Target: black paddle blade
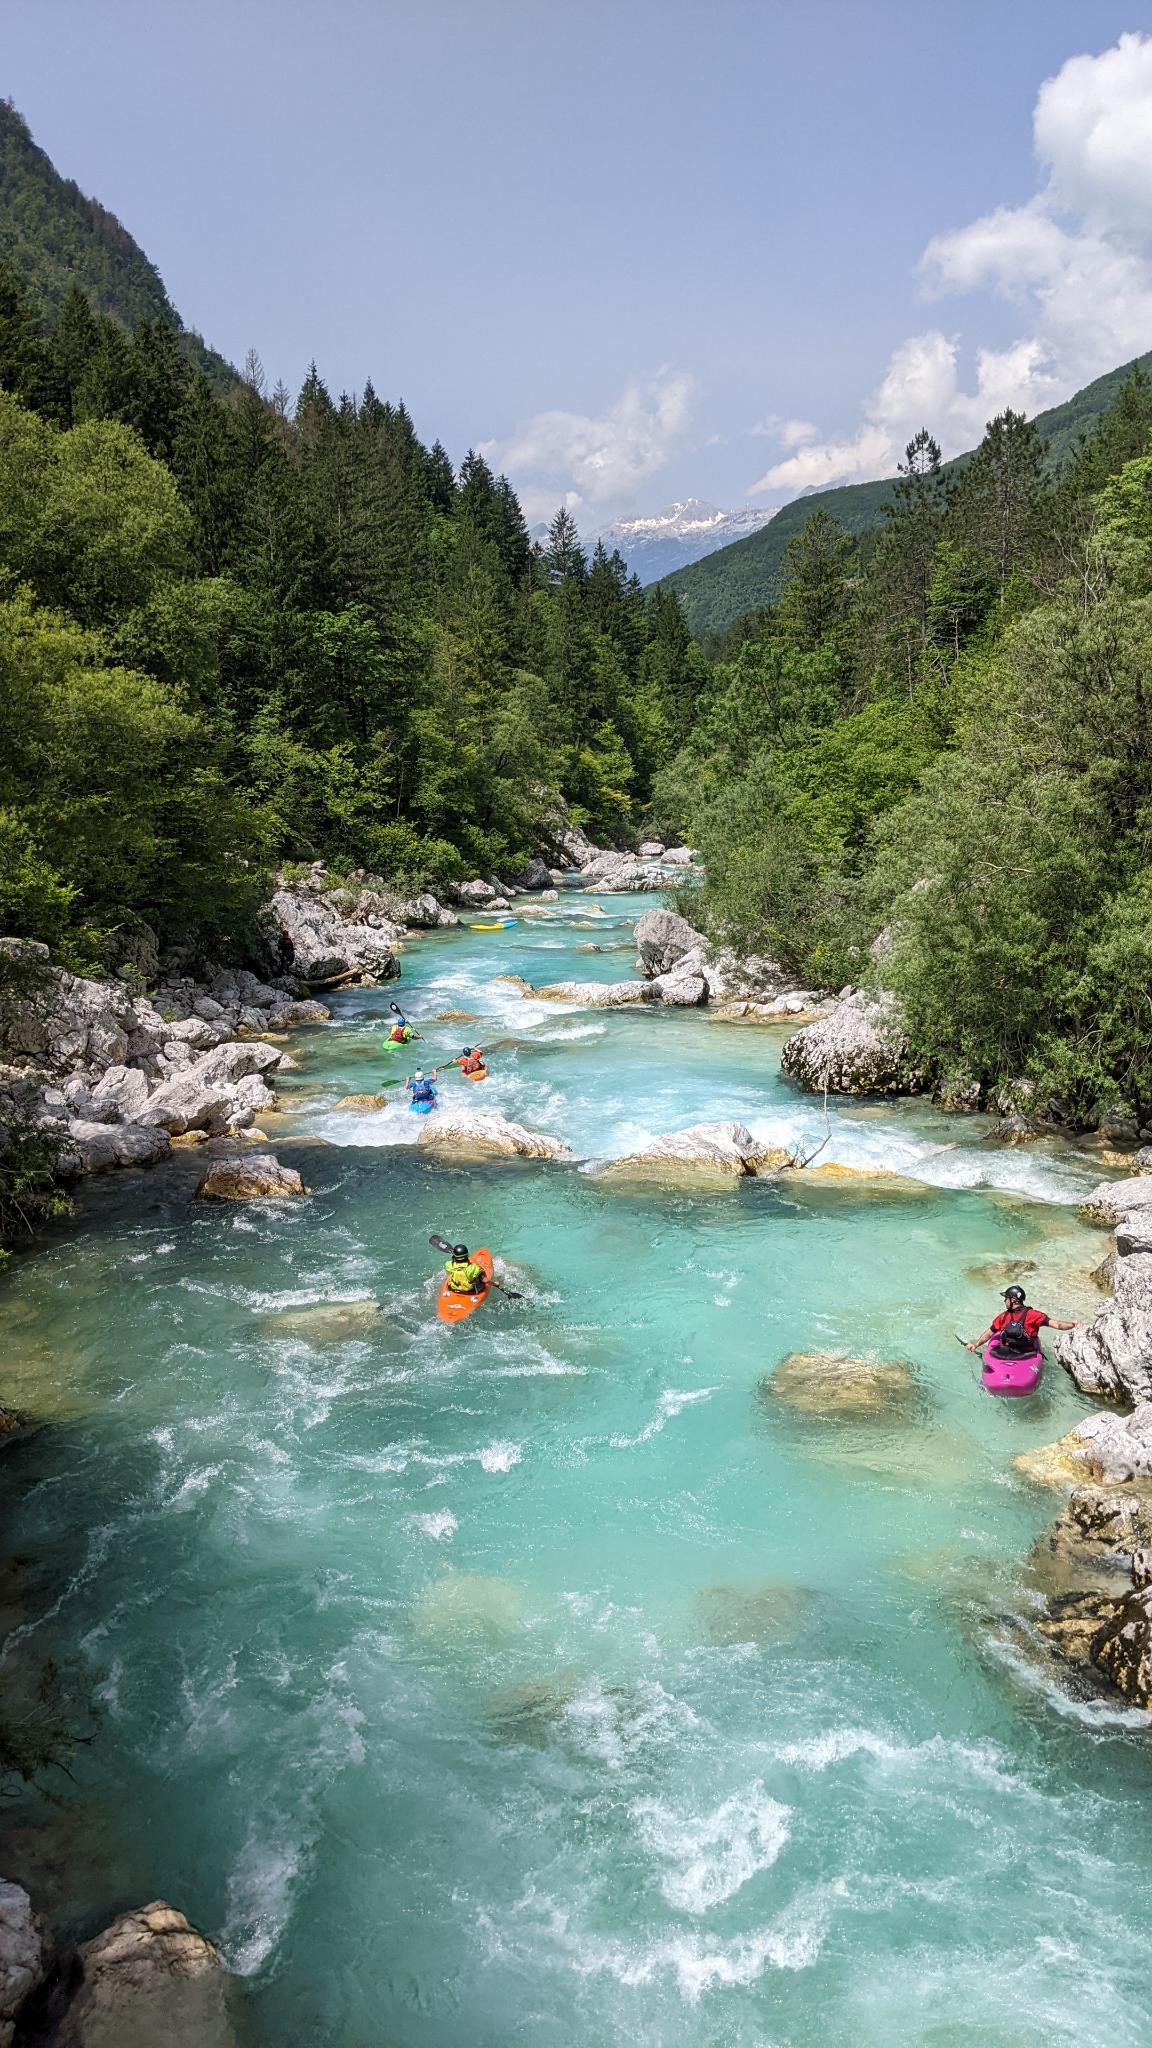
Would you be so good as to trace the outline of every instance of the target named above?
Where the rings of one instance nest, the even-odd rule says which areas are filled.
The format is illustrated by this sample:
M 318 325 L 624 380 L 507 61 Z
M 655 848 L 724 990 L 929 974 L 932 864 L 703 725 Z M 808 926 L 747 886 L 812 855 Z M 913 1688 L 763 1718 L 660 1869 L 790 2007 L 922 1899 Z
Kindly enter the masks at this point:
M 451 1254 L 453 1248 L 451 1244 L 443 1238 L 436 1235 L 430 1235 L 428 1242 L 432 1247 Z

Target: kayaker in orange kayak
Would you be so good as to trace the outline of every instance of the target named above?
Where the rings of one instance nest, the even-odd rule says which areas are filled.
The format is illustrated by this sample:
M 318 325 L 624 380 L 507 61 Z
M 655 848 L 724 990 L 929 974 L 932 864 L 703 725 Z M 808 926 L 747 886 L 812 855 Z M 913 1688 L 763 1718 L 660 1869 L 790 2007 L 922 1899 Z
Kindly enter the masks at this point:
M 479 1047 L 465 1047 L 461 1055 L 454 1062 L 465 1077 L 478 1078 L 486 1074 L 487 1070 L 483 1049 Z
M 448 1287 L 453 1293 L 470 1294 L 482 1292 L 489 1284 L 488 1276 L 483 1267 L 471 1258 L 467 1244 L 458 1244 L 452 1247 L 451 1254 L 445 1265 Z

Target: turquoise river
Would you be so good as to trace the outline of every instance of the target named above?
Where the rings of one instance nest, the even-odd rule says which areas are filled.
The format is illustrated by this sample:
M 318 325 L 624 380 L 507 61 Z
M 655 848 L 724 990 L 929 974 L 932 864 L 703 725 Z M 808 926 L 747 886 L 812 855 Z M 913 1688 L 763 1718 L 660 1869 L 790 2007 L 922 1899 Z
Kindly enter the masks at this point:
M 780 1143 L 816 1145 L 824 1111 L 779 1076 L 780 1033 L 687 1012 L 585 1009 L 536 1001 L 497 977 L 618 979 L 632 972 L 632 923 L 652 899 L 565 895 L 499 934 L 449 930 L 407 944 L 401 985 L 335 997 L 331 1024 L 300 1035 L 272 1138 L 312 1189 L 306 1203 L 192 1204 L 198 1156 L 86 1186 L 75 1219 L 18 1262 L 0 1295 L 5 1397 L 48 1424 L 7 1453 L 7 1655 L 16 1677 L 52 1664 L 88 1733 L 58 1804 L 29 1798 L 9 1813 L 7 1873 L 26 1881 L 68 1934 L 87 1935 L 125 1905 L 167 1896 L 216 1939 L 241 1985 L 238 2026 L 250 2048 L 1051 2048 L 1145 2048 L 1152 2036 L 1152 1841 L 1147 1717 L 1063 1689 L 1029 1642 L 1024 1559 L 1059 1503 L 1013 1470 L 1013 1454 L 1063 1433 L 1088 1407 L 1055 1367 L 1034 1403 L 990 1401 L 955 1339 L 990 1316 L 1005 1261 L 1029 1261 L 1031 1292 L 1055 1313 L 1092 1312 L 1090 1272 L 1108 1245 L 1074 1210 L 1101 1170 L 1074 1149 L 990 1147 L 982 1124 L 911 1104 L 833 1104 L 825 1161 L 888 1170 L 902 1179 L 745 1181 L 711 1193 L 600 1186 L 586 1167 L 662 1130 L 735 1117 Z M 573 1162 L 454 1164 L 416 1146 L 422 1123 L 400 1106 L 360 1114 L 335 1105 L 396 1075 L 404 1057 L 380 1052 L 388 1001 L 400 992 L 423 1028 L 426 1065 L 477 1039 L 498 1046 L 489 1083 L 444 1091 L 567 1140 Z M 860 1424 L 800 1412 L 762 1383 L 797 1348 L 906 1360 L 920 1393 L 909 1411 Z M 490 1302 L 457 1331 L 435 1319 L 430 1231 L 496 1248 L 528 1299 Z M 339 1318 L 299 1312 L 371 1301 Z

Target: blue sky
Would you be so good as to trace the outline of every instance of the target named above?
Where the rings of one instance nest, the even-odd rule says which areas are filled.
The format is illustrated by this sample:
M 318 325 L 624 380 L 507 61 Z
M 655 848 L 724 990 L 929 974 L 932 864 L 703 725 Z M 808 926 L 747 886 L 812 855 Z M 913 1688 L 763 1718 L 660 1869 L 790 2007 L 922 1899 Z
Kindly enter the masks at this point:
M 508 468 L 535 517 L 566 496 L 585 526 L 692 494 L 726 505 L 779 503 L 809 485 L 889 472 L 906 435 L 923 422 L 953 451 L 977 439 L 982 416 L 1009 401 L 1034 411 L 1152 343 L 1152 39 L 1152 6 L 1088 0 L 752 0 L 337 0 L 44 0 L 6 10 L 2 82 L 59 168 L 119 214 L 159 267 L 183 316 L 237 363 L 255 346 L 270 374 L 296 389 L 313 355 L 333 389 L 363 385 L 406 399 L 425 438 L 441 437 L 457 459 L 475 442 Z

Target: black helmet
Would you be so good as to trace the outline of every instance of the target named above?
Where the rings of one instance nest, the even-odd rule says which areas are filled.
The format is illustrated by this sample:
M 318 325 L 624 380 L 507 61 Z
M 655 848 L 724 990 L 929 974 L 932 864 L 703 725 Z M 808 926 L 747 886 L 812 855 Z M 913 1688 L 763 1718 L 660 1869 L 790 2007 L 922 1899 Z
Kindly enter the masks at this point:
M 468 1247 L 464 1244 L 458 1244 L 452 1247 L 452 1257 L 456 1260 L 466 1260 L 469 1256 Z
M 462 1049 L 462 1057 L 470 1057 L 475 1048 L 466 1045 Z
M 1025 1300 L 1025 1291 L 1018 1285 L 1014 1284 L 1004 1289 L 1002 1297 L 1006 1300 L 1013 1300 L 1022 1305 Z

